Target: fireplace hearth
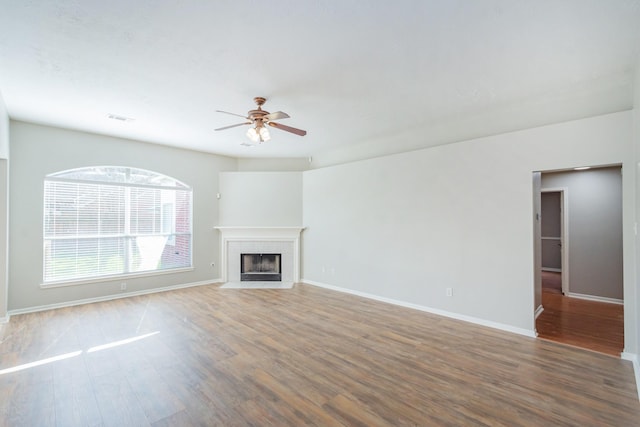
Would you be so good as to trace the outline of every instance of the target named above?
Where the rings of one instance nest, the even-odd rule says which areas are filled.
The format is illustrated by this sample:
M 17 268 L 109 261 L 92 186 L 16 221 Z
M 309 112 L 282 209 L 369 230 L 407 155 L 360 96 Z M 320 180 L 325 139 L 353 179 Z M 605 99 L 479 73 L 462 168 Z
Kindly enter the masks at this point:
M 271 253 L 272 254 L 252 253 L 242 253 L 240 256 L 241 273 L 240 277 L 241 281 L 282 281 L 281 266 L 281 254 Z

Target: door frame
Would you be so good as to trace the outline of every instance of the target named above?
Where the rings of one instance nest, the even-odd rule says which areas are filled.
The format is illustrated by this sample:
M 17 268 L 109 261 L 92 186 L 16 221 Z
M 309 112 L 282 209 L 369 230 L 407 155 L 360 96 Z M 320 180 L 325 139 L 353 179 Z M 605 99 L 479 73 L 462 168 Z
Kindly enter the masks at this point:
M 550 187 L 548 188 L 541 188 L 539 193 L 550 193 L 555 192 L 560 193 L 560 206 L 561 210 L 560 217 L 560 233 L 561 255 L 561 286 L 563 295 L 568 295 L 570 287 L 569 270 L 569 205 L 568 201 L 569 197 L 568 192 L 568 187 Z

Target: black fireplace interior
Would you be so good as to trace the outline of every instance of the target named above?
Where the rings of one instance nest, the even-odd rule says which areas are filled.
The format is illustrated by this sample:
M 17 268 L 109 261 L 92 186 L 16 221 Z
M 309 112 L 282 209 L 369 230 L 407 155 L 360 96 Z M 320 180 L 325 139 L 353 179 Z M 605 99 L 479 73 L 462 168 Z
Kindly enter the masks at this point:
M 281 254 L 241 254 L 241 281 L 281 281 Z

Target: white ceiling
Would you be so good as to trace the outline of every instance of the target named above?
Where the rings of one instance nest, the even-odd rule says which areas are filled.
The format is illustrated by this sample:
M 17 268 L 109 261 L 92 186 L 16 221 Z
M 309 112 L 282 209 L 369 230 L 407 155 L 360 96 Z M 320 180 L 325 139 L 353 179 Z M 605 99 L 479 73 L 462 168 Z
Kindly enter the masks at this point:
M 401 0 L 397 1 L 317 0 L 228 1 L 90 0 L 0 0 L 0 88 L 11 118 L 240 157 L 319 157 L 330 163 L 412 149 L 632 108 L 632 70 L 640 53 L 640 0 Z M 272 140 L 257 147 L 243 147 L 245 126 L 214 133 L 216 127 L 239 123 L 243 119 L 214 112 L 222 110 L 243 114 L 254 107 L 253 96 L 267 97 L 266 111 L 285 111 L 292 117 L 280 122 L 309 131 L 304 138 L 271 128 Z M 136 119 L 125 123 L 106 118 L 109 113 Z

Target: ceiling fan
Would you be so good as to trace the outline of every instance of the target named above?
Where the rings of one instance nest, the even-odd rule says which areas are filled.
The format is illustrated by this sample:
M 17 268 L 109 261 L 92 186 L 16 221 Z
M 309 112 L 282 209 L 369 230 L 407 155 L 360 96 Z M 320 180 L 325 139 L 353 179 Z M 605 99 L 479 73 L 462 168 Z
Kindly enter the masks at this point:
M 255 97 L 254 100 L 257 105 L 257 109 L 248 111 L 247 116 L 242 115 L 219 110 L 216 110 L 216 112 L 242 117 L 247 120 L 245 122 L 214 129 L 218 131 L 245 125 L 251 125 L 246 134 L 254 143 L 267 141 L 271 139 L 269 132 L 266 126 L 270 126 L 275 128 L 301 136 L 306 135 L 306 131 L 281 124 L 273 120 L 285 119 L 291 116 L 281 111 L 271 113 L 261 109 L 262 105 L 266 102 L 266 98 L 262 97 Z

